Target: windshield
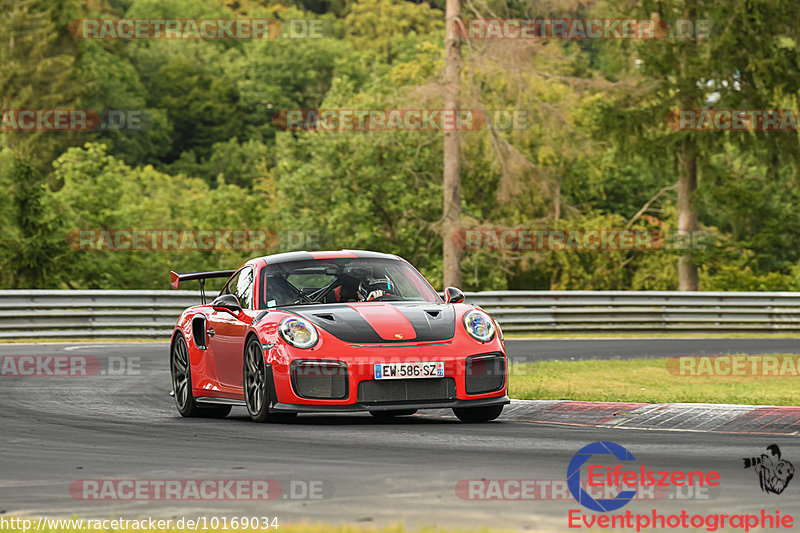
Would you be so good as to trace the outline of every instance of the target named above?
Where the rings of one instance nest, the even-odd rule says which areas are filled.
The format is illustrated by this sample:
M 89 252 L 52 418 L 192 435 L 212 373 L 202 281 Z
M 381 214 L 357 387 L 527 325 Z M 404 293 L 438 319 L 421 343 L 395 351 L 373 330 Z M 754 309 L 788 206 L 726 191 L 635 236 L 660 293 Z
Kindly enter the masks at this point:
M 349 258 L 296 261 L 269 265 L 261 270 L 261 282 L 260 309 L 266 309 L 294 305 L 329 303 L 385 301 L 422 301 L 434 303 L 442 302 L 438 295 L 414 268 L 402 260 L 366 258 Z

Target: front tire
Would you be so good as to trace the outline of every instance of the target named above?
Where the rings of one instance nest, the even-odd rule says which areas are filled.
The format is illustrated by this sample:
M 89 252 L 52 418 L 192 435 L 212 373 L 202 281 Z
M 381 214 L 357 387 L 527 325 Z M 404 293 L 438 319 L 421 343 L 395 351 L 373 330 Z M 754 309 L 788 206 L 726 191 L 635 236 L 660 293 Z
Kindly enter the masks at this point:
M 250 418 L 255 422 L 278 421 L 287 421 L 295 417 L 297 413 L 270 413 L 271 393 L 268 386 L 267 373 L 262 344 L 254 337 L 250 337 L 245 348 L 243 370 L 243 380 L 245 401 Z
M 494 405 L 490 406 L 465 408 L 453 408 L 453 411 L 456 417 L 463 422 L 468 423 L 485 422 L 493 420 L 499 417 L 502 412 L 504 405 Z
M 200 417 L 223 418 L 231 412 L 231 406 L 198 407 L 192 392 L 191 367 L 186 342 L 182 334 L 178 334 L 172 344 L 170 355 L 170 366 L 173 390 L 178 412 L 184 417 Z

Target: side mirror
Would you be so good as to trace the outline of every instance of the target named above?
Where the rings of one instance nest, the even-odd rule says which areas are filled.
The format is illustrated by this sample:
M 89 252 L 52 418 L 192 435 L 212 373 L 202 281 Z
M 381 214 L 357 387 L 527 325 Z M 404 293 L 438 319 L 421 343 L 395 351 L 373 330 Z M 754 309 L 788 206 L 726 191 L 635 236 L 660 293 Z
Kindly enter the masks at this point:
M 447 287 L 444 292 L 445 298 L 445 303 L 452 304 L 463 302 L 465 300 L 465 296 L 463 292 L 459 289 L 454 287 Z
M 225 294 L 216 298 L 212 303 L 212 308 L 216 311 L 226 311 L 234 314 L 238 314 L 242 312 L 242 308 L 236 296 L 229 294 Z

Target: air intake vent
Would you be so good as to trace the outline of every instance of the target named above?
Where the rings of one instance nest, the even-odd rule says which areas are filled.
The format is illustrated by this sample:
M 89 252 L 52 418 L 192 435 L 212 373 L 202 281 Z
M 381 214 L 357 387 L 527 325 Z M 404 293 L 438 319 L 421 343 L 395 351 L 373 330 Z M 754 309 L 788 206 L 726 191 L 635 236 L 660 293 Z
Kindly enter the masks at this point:
M 311 399 L 345 399 L 348 395 L 348 374 L 346 365 L 342 362 L 330 361 L 295 360 L 291 366 L 291 376 L 293 388 L 298 396 Z
M 374 403 L 393 402 L 446 401 L 455 399 L 456 395 L 454 378 L 393 380 L 373 380 L 363 381 L 359 383 L 357 394 L 359 402 L 367 403 L 376 402 Z
M 467 358 L 466 363 L 466 372 L 465 381 L 467 394 L 478 394 L 492 392 L 502 389 L 505 384 L 506 374 L 505 357 L 500 353 L 492 353 L 488 354 L 478 355 Z

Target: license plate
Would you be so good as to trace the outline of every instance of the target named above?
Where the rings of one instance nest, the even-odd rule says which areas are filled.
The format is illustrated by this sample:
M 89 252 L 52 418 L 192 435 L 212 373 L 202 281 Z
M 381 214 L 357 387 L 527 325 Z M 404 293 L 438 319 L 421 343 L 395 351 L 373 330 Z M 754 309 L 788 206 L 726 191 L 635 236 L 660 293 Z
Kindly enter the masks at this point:
M 430 378 L 440 378 L 444 377 L 444 362 L 415 362 L 413 363 L 382 363 L 374 365 L 374 379 L 378 380 L 389 379 Z

